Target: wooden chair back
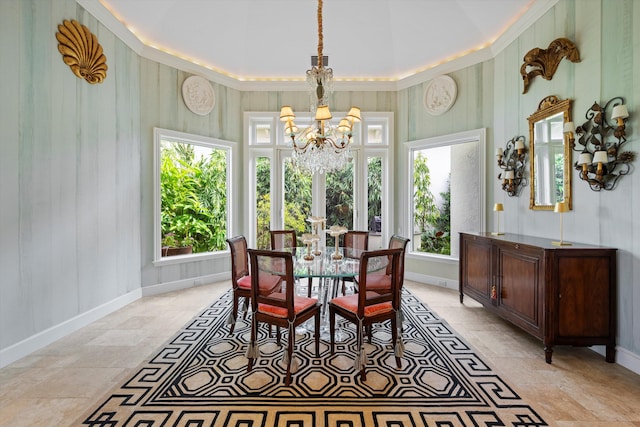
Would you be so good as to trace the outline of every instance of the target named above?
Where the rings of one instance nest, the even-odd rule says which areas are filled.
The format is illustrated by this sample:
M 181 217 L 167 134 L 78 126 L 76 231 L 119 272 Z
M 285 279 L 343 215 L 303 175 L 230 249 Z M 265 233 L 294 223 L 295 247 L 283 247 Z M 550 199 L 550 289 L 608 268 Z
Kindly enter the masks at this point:
M 343 243 L 344 248 L 345 256 L 353 258 L 359 258 L 362 251 L 368 250 L 369 231 L 361 231 L 351 230 L 344 234 Z
M 258 304 L 266 304 L 277 307 L 285 308 L 288 312 L 286 317 L 289 321 L 293 321 L 295 316 L 294 307 L 294 283 L 293 256 L 291 252 L 286 252 L 271 250 L 248 249 L 252 274 L 251 300 L 252 304 L 252 310 L 255 314 L 258 308 Z M 259 283 L 262 277 L 267 276 L 271 277 L 275 275 L 283 278 L 286 284 L 284 294 L 280 292 L 264 295 L 259 292 Z
M 291 248 L 292 249 L 297 247 L 297 238 L 295 230 L 270 230 L 271 250 L 279 250 Z
M 403 249 L 399 248 L 383 249 L 370 251 L 366 251 L 361 255 L 360 260 L 359 288 L 358 297 L 358 318 L 364 319 L 365 309 L 369 306 L 390 301 L 394 312 L 396 312 L 400 309 L 401 295 L 401 283 L 399 279 L 400 269 L 400 259 L 403 253 Z M 383 266 L 387 263 L 386 269 L 391 276 L 391 287 L 389 291 L 382 294 L 375 294 L 372 292 L 367 292 L 367 278 L 380 274 L 374 263 L 379 263 Z
M 244 236 L 237 236 L 227 239 L 229 245 L 231 256 L 231 270 L 232 282 L 235 289 L 237 286 L 237 281 L 243 277 L 249 275 L 248 250 L 246 240 Z

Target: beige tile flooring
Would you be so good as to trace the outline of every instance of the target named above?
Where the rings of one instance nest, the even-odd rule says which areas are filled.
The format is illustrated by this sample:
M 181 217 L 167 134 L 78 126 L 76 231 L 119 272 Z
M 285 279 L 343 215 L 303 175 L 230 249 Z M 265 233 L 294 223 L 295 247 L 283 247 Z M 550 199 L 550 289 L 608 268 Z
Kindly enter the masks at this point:
M 0 370 L 0 426 L 69 426 L 80 415 L 97 403 L 105 393 L 128 378 L 136 366 L 147 359 L 182 326 L 209 303 L 229 288 L 229 281 L 159 295 L 145 297 L 66 337 Z M 572 427 L 581 426 L 640 426 L 640 376 L 616 364 L 606 363 L 603 357 L 587 348 L 556 347 L 552 364 L 545 364 L 541 342 L 525 334 L 489 313 L 469 298 L 461 306 L 456 290 L 425 285 L 407 281 L 406 286 L 443 318 L 481 353 L 482 358 L 553 426 Z

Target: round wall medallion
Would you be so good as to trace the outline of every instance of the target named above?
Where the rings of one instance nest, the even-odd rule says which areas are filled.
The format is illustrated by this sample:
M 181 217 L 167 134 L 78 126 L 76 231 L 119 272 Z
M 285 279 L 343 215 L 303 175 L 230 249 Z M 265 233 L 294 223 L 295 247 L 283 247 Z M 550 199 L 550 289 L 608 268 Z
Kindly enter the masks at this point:
M 209 81 L 199 76 L 190 76 L 183 82 L 182 89 L 183 100 L 188 109 L 194 113 L 200 115 L 206 115 L 211 112 L 215 104 L 215 96 L 214 91 Z
M 424 100 L 424 104 L 427 111 L 430 115 L 437 116 L 442 114 L 449 110 L 456 100 L 457 92 L 457 87 L 455 81 L 450 77 L 446 75 L 442 75 L 435 78 L 429 83 L 425 91 Z

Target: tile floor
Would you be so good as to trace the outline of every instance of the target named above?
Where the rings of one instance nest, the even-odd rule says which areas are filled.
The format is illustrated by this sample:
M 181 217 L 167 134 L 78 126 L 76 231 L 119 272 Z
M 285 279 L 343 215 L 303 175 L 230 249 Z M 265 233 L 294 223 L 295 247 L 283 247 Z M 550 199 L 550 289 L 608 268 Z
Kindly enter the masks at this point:
M 135 367 L 152 356 L 154 352 L 193 316 L 230 287 L 230 282 L 222 282 L 160 295 L 145 297 L 38 351 L 0 370 L 0 426 L 69 426 L 113 387 L 127 379 Z M 443 318 L 479 352 L 485 361 L 553 426 L 570 427 L 603 426 L 640 427 L 640 376 L 616 364 L 606 363 L 601 355 L 585 348 L 555 347 L 552 364 L 545 364 L 542 343 L 484 310 L 482 306 L 467 297 L 461 306 L 456 290 L 425 285 L 407 281 L 406 286 Z

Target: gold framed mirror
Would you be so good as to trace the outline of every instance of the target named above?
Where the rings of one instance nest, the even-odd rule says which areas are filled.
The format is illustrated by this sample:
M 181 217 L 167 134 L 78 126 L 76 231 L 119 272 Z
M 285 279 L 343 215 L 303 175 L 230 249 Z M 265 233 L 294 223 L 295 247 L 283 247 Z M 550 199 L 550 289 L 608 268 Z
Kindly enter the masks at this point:
M 547 96 L 540 102 L 537 111 L 528 118 L 530 135 L 530 210 L 553 210 L 556 202 L 566 202 L 572 210 L 571 187 L 571 148 L 568 138 L 564 132 L 564 124 L 571 121 L 571 99 L 560 100 L 555 96 Z

